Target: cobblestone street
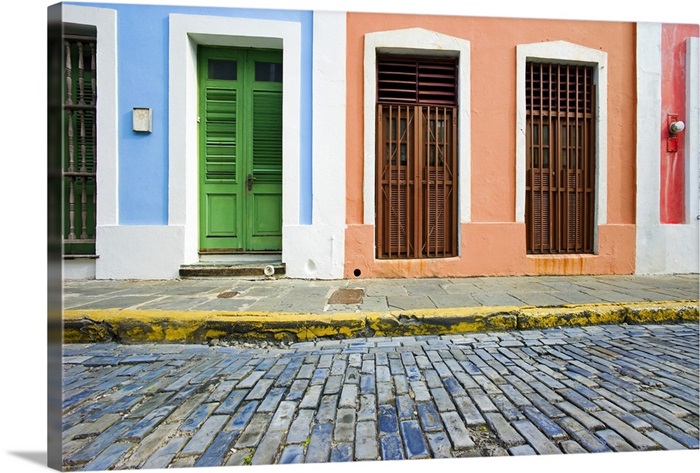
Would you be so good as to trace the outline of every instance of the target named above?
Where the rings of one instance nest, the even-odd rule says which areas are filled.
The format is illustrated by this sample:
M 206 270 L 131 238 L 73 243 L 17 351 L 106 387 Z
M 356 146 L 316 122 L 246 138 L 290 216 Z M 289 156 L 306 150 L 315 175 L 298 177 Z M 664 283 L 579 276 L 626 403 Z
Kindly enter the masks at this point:
M 698 380 L 699 336 L 697 323 L 662 325 L 608 325 L 528 331 L 473 333 L 462 335 L 330 340 L 298 343 L 286 346 L 151 344 L 147 345 L 71 344 L 64 346 L 63 461 L 66 470 L 124 469 L 457 457 L 698 449 Z

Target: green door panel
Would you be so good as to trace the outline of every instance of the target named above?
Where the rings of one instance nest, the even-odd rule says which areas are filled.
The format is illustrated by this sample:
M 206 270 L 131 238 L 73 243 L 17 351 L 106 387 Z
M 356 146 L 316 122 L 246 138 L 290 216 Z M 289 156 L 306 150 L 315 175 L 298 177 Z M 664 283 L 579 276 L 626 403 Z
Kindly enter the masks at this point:
M 212 47 L 200 47 L 198 51 L 199 99 L 199 186 L 200 248 L 206 250 L 236 250 L 241 251 L 281 249 L 282 159 L 282 99 L 281 52 Z

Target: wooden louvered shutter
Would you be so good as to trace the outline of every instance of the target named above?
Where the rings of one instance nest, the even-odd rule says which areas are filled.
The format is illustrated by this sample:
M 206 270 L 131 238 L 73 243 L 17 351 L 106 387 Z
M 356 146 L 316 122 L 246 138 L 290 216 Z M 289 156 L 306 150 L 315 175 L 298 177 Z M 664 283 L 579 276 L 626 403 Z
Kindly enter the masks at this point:
M 282 108 L 282 93 L 278 91 L 253 91 L 253 127 L 252 131 L 253 151 L 253 172 L 257 183 L 274 182 L 280 182 L 282 171 L 282 116 L 280 112 Z
M 453 256 L 457 254 L 457 134 L 456 128 L 457 82 L 457 65 L 455 59 L 388 57 L 378 59 L 377 98 L 377 258 L 429 258 Z
M 207 86 L 204 93 L 205 106 L 204 123 L 204 165 L 205 179 L 210 182 L 235 183 L 237 176 L 237 150 L 238 90 L 234 88 L 227 88 L 212 86 Z
M 593 82 L 593 68 L 588 66 L 528 62 L 526 69 L 526 97 L 527 115 L 526 138 L 527 155 L 526 162 L 526 204 L 527 252 L 533 254 L 593 253 L 594 184 L 595 168 L 594 151 L 595 135 L 594 131 L 595 89 Z

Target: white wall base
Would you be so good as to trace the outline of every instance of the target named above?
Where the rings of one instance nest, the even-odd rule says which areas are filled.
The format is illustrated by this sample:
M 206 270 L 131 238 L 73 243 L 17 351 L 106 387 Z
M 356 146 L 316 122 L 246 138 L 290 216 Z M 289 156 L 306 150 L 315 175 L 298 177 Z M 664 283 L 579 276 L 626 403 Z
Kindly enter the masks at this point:
M 179 277 L 180 266 L 184 261 L 184 226 L 97 226 L 96 252 L 99 257 L 96 262 L 95 278 L 100 279 L 174 279 Z
M 96 273 L 96 260 L 92 258 L 78 258 L 74 259 L 63 259 L 63 279 L 67 280 L 86 279 L 95 279 Z
M 344 267 L 345 235 L 345 225 L 317 225 L 284 226 L 283 231 L 283 252 L 282 259 L 286 266 L 285 271 L 287 277 L 306 279 L 342 279 Z

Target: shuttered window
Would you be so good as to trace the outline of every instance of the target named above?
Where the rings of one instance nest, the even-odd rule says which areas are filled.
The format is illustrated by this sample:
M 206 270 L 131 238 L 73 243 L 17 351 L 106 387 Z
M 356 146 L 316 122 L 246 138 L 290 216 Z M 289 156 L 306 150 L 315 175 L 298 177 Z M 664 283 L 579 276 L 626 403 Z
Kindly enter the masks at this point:
M 527 231 L 527 253 L 535 254 L 593 253 L 594 194 L 595 182 L 594 155 L 595 135 L 594 131 L 595 91 L 593 81 L 593 68 L 589 66 L 528 62 L 526 70 L 526 100 L 527 112 L 526 147 L 526 203 L 525 216 Z
M 377 62 L 377 173 L 377 220 L 377 258 L 433 258 L 455 256 L 457 252 L 457 59 L 415 58 L 380 56 Z
M 75 31 L 68 25 L 64 25 L 63 48 L 64 74 L 63 78 L 64 90 L 63 104 L 64 122 L 63 185 L 64 189 L 63 248 L 66 255 L 95 255 L 96 203 L 96 107 L 97 98 L 96 85 L 96 31 Z

